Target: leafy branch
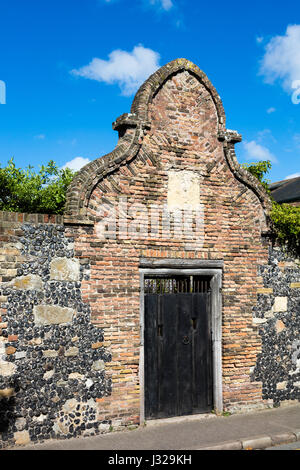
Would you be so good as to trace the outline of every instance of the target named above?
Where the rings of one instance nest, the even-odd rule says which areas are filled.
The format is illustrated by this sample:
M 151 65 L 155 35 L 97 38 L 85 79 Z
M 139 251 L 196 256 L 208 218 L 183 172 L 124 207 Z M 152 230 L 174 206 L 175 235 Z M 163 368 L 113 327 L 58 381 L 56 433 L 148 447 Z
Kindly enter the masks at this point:
M 52 159 L 46 166 L 42 165 L 37 173 L 30 164 L 26 169 L 17 168 L 12 157 L 5 168 L 0 168 L 0 210 L 14 212 L 40 213 L 57 214 L 62 214 L 64 209 L 67 189 L 74 176 L 74 172 L 68 168 L 60 170 Z

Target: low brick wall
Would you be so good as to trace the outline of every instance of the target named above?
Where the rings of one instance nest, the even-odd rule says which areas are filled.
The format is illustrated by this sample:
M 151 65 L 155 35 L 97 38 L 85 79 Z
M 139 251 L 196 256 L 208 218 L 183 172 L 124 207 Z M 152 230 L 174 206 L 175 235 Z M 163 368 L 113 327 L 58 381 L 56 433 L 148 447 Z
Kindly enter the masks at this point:
M 103 344 L 103 330 L 90 322 L 90 306 L 82 300 L 82 282 L 89 278 L 90 266 L 86 259 L 74 258 L 73 238 L 66 236 L 61 216 L 32 215 L 0 212 L 0 271 L 1 276 L 0 297 L 0 447 L 25 444 L 51 438 L 66 438 L 78 435 L 89 435 L 109 429 L 110 423 L 99 420 L 96 400 L 109 394 L 111 390 L 110 380 L 105 378 L 105 365 L 111 359 Z

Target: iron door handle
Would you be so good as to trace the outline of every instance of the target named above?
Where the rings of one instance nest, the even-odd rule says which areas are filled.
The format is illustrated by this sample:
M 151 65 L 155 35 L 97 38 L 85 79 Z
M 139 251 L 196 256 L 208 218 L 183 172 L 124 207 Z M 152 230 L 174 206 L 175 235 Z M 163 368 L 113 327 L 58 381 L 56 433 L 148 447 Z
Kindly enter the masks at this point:
M 190 340 L 188 336 L 183 336 L 182 343 L 185 345 L 189 344 Z

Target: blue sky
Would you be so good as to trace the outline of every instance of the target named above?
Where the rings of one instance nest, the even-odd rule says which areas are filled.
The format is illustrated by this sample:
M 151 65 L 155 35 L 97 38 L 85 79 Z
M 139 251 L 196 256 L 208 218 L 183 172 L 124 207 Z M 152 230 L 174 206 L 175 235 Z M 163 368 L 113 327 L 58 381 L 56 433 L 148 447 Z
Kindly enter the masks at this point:
M 235 146 L 239 163 L 268 159 L 272 159 L 271 181 L 277 181 L 300 173 L 300 4 L 290 0 L 284 2 L 266 0 L 243 2 L 233 0 L 208 2 L 186 0 L 54 0 L 50 2 L 37 0 L 0 0 L 0 164 L 5 166 L 11 155 L 19 167 L 45 165 L 51 158 L 61 167 L 67 164 L 76 168 L 113 150 L 117 142 L 117 134 L 110 125 L 121 114 L 129 111 L 137 87 L 157 68 L 176 58 L 183 57 L 197 64 L 207 75 L 220 94 L 226 112 L 228 128 L 242 133 L 243 142 Z

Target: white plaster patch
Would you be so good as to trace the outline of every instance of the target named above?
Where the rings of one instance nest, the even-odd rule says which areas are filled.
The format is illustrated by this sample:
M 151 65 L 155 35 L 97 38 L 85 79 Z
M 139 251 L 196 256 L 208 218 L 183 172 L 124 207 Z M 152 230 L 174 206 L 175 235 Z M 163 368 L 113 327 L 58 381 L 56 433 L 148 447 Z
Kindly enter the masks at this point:
M 168 170 L 168 182 L 167 205 L 169 210 L 182 209 L 188 209 L 193 210 L 199 209 L 200 203 L 200 188 L 199 175 L 198 175 L 192 171 L 186 170 L 177 171 L 175 170 Z

